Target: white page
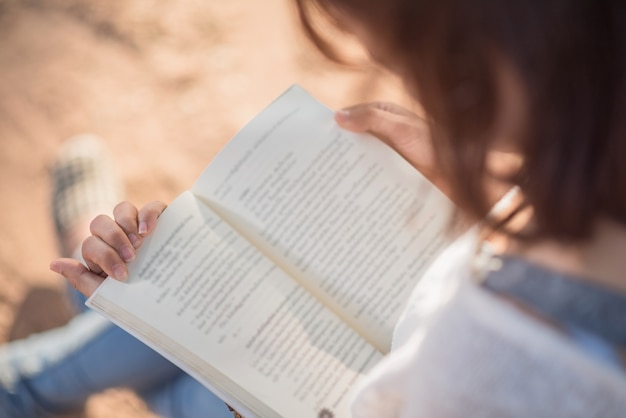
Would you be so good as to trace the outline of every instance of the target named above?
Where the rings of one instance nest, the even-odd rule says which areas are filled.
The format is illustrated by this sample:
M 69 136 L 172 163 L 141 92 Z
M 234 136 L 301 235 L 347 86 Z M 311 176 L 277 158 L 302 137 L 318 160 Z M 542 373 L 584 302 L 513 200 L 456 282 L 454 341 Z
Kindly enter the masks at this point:
M 129 264 L 129 278 L 127 283 L 106 279 L 87 303 L 95 309 L 106 312 L 114 321 L 175 362 L 235 405 L 243 404 L 248 411 L 265 416 L 285 416 L 316 417 L 325 407 L 339 417 L 347 415 L 350 401 L 347 389 L 383 356 L 323 306 L 207 208 L 198 202 L 189 191 L 173 202 L 161 216 L 156 229 L 140 249 L 137 260 Z M 253 394 L 260 402 L 252 401 L 246 393 Z
M 449 241 L 444 234 L 452 207 L 451 202 L 393 150 L 373 137 L 352 134 L 337 128 L 332 112 L 299 87 L 294 86 L 273 103 L 235 136 L 207 168 L 192 188 L 192 192 L 201 198 L 293 275 L 304 279 L 313 294 L 322 299 L 331 301 L 334 310 L 346 318 L 384 353 L 390 347 L 392 331 L 410 293 L 423 272 Z

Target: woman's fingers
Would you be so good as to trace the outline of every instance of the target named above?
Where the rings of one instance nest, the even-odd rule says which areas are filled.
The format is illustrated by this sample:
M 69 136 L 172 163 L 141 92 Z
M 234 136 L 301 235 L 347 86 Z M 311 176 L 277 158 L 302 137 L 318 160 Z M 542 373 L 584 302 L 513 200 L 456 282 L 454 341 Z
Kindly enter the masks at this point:
M 103 274 L 108 275 L 118 280 L 125 280 L 128 275 L 127 263 L 135 259 L 136 255 L 135 250 L 142 242 L 144 237 L 150 234 L 156 225 L 158 217 L 166 207 L 164 203 L 155 201 L 148 204 L 138 211 L 135 206 L 127 202 L 123 202 L 117 205 L 114 210 L 114 220 L 104 215 L 100 215 L 93 220 L 90 226 L 92 235 L 83 242 L 82 249 L 83 258 L 89 269 L 96 274 Z
M 338 111 L 335 118 L 339 125 L 345 129 L 358 133 L 367 132 L 377 137 L 389 145 L 411 162 L 424 160 L 417 155 L 411 155 L 416 151 L 429 151 L 431 146 L 427 126 L 424 120 L 401 106 L 392 103 L 380 102 L 358 105 Z
M 99 275 L 107 275 L 119 280 L 126 280 L 128 273 L 126 263 L 119 254 L 118 250 L 114 248 L 97 236 L 93 235 L 83 241 L 82 250 L 82 256 L 90 271 Z
M 450 195 L 447 184 L 439 174 L 429 130 L 427 123 L 417 115 L 398 105 L 386 102 L 376 102 L 372 103 L 359 104 L 336 112 L 335 119 L 342 128 L 359 133 L 367 132 L 380 139 L 387 144 L 445 193 Z
M 152 232 L 157 222 L 158 217 L 166 207 L 165 203 L 155 201 L 148 204 L 138 211 L 135 206 L 126 201 L 117 205 L 114 210 L 114 220 L 104 215 L 97 216 L 91 223 L 90 228 L 92 235 L 83 242 L 82 249 L 83 258 L 88 268 L 94 273 L 100 275 L 104 274 L 119 280 L 125 280 L 128 275 L 127 263 L 135 259 L 136 255 L 135 250 L 141 245 L 143 238 Z
M 338 111 L 335 117 L 339 125 L 346 129 L 356 132 L 368 132 L 382 140 L 393 148 L 417 169 L 423 172 L 432 172 L 434 161 L 431 143 L 427 125 L 423 119 L 406 109 L 396 104 L 384 102 L 376 102 L 374 103 L 361 104 Z
M 72 285 L 76 289 L 83 294 L 88 297 L 93 293 L 102 282 L 104 278 L 87 269 L 82 263 L 73 259 L 63 258 L 61 259 L 53 260 L 50 265 L 50 269 L 55 272 L 64 276 Z
M 114 210 L 114 219 L 104 215 L 97 216 L 90 224 L 90 231 L 92 235 L 86 238 L 82 245 L 82 254 L 85 265 L 76 260 L 62 259 L 54 260 L 50 266 L 51 270 L 63 275 L 73 286 L 86 295 L 90 295 L 99 285 L 106 276 L 110 276 L 118 280 L 126 280 L 128 276 L 127 263 L 135 259 L 136 255 L 135 250 L 141 246 L 144 237 L 148 235 L 154 230 L 159 216 L 167 206 L 163 203 L 154 201 L 148 204 L 140 210 L 128 202 L 123 202 L 117 205 Z
M 142 238 L 138 231 L 138 210 L 132 203 L 125 201 L 120 203 L 114 208 L 113 213 L 115 221 L 122 229 L 126 234 L 134 249 L 138 249 L 142 243 Z
M 115 249 L 124 262 L 131 262 L 136 256 L 134 246 L 127 233 L 119 223 L 105 215 L 99 215 L 90 223 L 90 230 L 93 236 L 97 237 L 109 246 Z M 85 246 L 83 243 L 83 255 L 85 251 Z
M 162 202 L 158 201 L 154 201 L 149 203 L 139 210 L 138 215 L 138 233 L 143 237 L 149 235 L 154 229 L 157 223 L 157 219 L 167 206 Z
M 341 127 L 356 132 L 368 132 L 382 139 L 392 145 L 398 140 L 414 133 L 415 126 L 424 122 L 419 117 L 401 106 L 392 103 L 382 102 L 377 102 L 373 103 L 361 104 L 340 110 L 336 114 L 336 120 Z

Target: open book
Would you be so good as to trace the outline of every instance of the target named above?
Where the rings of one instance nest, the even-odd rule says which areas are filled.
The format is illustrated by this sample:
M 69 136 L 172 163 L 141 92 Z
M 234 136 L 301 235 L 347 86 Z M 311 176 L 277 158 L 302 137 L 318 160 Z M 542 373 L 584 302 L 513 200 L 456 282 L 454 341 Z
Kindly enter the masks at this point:
M 108 278 L 86 303 L 190 373 L 244 416 L 324 418 L 348 416 L 352 390 L 366 374 L 390 349 L 393 328 L 420 276 L 448 242 L 445 232 L 453 204 L 392 149 L 373 137 L 346 132 L 335 124 L 332 111 L 294 85 L 247 125 L 228 143 L 191 188 L 173 201 L 159 219 L 156 230 L 145 242 L 130 266 L 127 283 Z

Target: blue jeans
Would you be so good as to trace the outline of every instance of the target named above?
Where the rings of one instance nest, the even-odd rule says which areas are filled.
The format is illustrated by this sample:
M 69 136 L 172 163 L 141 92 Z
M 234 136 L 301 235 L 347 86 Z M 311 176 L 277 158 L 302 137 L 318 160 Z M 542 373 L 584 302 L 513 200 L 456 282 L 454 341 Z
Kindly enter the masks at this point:
M 0 410 L 11 417 L 24 417 L 47 416 L 41 411 L 54 412 L 72 411 L 81 408 L 89 396 L 109 388 L 124 387 L 134 389 L 154 412 L 164 417 L 224 417 L 233 418 L 232 414 L 223 402 L 203 386 L 151 349 L 95 312 L 84 311 L 83 298 L 80 304 L 82 311 L 65 326 L 6 346 L 3 361 L 9 358 L 14 362 L 18 377 L 10 395 L 0 393 Z M 0 368 L 10 369 L 6 364 L 0 364 Z M 7 375 L 8 369 L 0 372 Z

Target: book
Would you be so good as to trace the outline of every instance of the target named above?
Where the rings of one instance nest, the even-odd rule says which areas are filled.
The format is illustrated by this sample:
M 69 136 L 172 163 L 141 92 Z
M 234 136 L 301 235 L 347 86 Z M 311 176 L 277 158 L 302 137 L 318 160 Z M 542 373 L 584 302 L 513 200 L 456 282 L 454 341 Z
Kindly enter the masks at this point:
M 354 389 L 370 370 L 389 352 L 394 326 L 419 278 L 450 240 L 446 233 L 452 202 L 387 145 L 372 136 L 347 132 L 336 125 L 333 112 L 297 85 L 284 92 L 227 143 L 192 186 L 176 198 L 161 215 L 153 233 L 147 237 L 130 266 L 126 283 L 107 278 L 86 303 L 185 370 L 245 417 L 299 417 L 326 418 L 348 416 Z

